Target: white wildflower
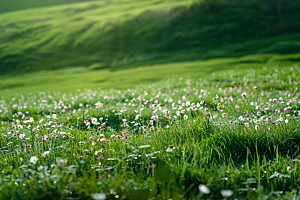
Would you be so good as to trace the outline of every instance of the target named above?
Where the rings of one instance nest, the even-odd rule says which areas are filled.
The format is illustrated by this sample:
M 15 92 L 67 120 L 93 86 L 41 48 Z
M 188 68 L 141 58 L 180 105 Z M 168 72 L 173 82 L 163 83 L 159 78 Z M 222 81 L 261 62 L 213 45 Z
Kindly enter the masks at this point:
M 199 191 L 204 194 L 209 194 L 210 193 L 210 189 L 205 185 L 201 184 L 199 186 Z
M 38 160 L 36 156 L 33 156 L 31 157 L 29 162 L 30 162 L 35 165 Z
M 224 198 L 228 198 L 232 196 L 233 195 L 233 191 L 231 190 L 221 190 L 221 194 Z

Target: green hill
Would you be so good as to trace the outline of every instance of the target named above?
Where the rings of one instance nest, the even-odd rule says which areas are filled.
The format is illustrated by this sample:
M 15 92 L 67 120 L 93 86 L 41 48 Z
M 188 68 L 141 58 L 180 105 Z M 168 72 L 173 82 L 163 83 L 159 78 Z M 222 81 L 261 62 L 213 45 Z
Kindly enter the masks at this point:
M 208 0 L 195 3 L 188 0 L 184 1 L 170 0 L 166 1 L 154 0 L 141 1 L 131 0 L 118 1 L 111 0 L 109 1 L 95 1 L 5 13 L 0 15 L 0 75 L 11 73 L 18 74 L 28 72 L 51 69 L 59 69 L 65 67 L 88 66 L 97 63 L 98 68 L 106 68 L 112 70 L 116 70 L 148 64 L 153 64 L 204 59 L 219 57 L 234 57 L 252 54 L 260 54 L 265 53 L 282 54 L 297 53 L 300 49 L 300 0 L 267 0 L 263 1 L 255 0 Z
M 33 8 L 50 6 L 55 5 L 66 4 L 79 2 L 90 1 L 92 0 L 1 0 L 0 3 L 0 13 L 13 11 L 18 10 L 28 9 Z

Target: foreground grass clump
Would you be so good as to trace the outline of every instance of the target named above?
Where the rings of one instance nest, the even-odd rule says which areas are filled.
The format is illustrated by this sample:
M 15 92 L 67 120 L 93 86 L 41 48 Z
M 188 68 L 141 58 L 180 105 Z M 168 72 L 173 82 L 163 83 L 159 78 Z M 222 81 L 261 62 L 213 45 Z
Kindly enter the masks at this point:
M 90 89 L 73 93 L 45 92 L 22 94 L 11 94 L 1 98 L 0 105 L 1 136 L 0 141 L 0 194 L 3 199 L 181 199 L 215 199 L 228 198 L 249 199 L 253 198 L 276 199 L 287 199 L 298 198 L 300 177 L 299 172 L 300 163 L 299 106 L 299 89 L 300 79 L 299 66 L 285 68 L 265 68 L 259 71 L 249 70 L 243 74 L 233 70 L 204 78 L 194 79 L 170 79 L 164 84 L 141 85 L 133 89 L 121 90 L 110 90 Z

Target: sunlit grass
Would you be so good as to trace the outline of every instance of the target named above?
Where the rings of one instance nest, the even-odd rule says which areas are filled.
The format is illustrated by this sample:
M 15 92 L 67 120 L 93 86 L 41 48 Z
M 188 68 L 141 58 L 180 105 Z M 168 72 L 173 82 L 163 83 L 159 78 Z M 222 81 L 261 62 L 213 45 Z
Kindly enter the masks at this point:
M 193 74 L 190 79 L 183 76 L 185 71 L 179 71 L 182 67 L 182 63 L 171 64 L 167 66 L 183 77 L 175 76 L 168 70 L 170 78 L 166 81 L 122 89 L 104 89 L 96 88 L 65 92 L 52 91 L 55 87 L 67 89 L 77 82 L 83 87 L 85 81 L 95 81 L 98 74 L 93 71 L 83 72 L 87 68 L 78 68 L 78 73 L 71 73 L 67 70 L 50 74 L 40 73 L 22 76 L 25 82 L 36 81 L 36 85 L 41 84 L 40 79 L 47 81 L 56 76 L 58 83 L 51 88 L 46 87 L 38 92 L 29 91 L 40 87 L 24 86 L 7 92 L 1 93 L 0 108 L 1 135 L 0 140 L 0 194 L 3 199 L 101 199 L 185 199 L 223 199 L 228 197 L 242 199 L 287 199 L 298 198 L 299 182 L 299 149 L 300 103 L 299 98 L 300 72 L 298 64 L 286 66 L 264 66 L 249 68 L 250 63 L 243 63 L 239 69 L 221 70 L 210 73 L 208 66 L 222 61 L 225 65 L 234 61 L 241 64 L 242 58 L 237 58 L 185 63 L 186 70 Z M 146 77 L 149 69 L 145 68 L 136 68 L 136 74 L 130 75 L 134 70 L 122 74 L 132 79 L 119 83 L 123 85 L 132 84 L 135 75 L 144 72 Z M 101 81 L 112 78 L 111 73 L 116 73 L 115 78 L 120 78 L 119 72 L 104 71 Z M 195 74 L 201 63 L 205 64 L 201 73 Z M 84 81 L 78 81 L 78 76 L 86 73 Z
M 299 2 L 281 1 L 276 4 L 271 0 L 266 0 L 263 4 L 257 0 L 243 1 L 239 0 L 235 2 L 229 0 L 217 1 L 169 0 L 165 1 L 155 0 L 140 1 L 134 0 L 124 0 L 102 1 L 92 1 L 9 12 L 0 14 L 0 75 L 30 73 L 82 66 L 86 67 L 99 62 L 105 68 L 114 71 L 145 66 L 226 57 L 239 57 L 256 54 L 266 54 L 287 55 L 297 53 L 300 46 L 299 23 L 300 15 L 297 11 L 300 6 Z M 260 59 L 257 63 L 269 62 L 268 58 Z M 250 19 L 248 13 L 258 13 Z M 294 62 L 298 62 L 299 58 L 292 57 Z
M 26 92 L 30 92 L 54 90 L 66 92 L 67 91 L 74 91 L 77 89 L 92 88 L 99 87 L 105 89 L 115 88 L 116 89 L 125 89 L 143 83 L 153 83 L 166 80 L 168 78 L 186 77 L 187 76 L 194 78 L 204 76 L 216 72 L 223 71 L 229 69 L 235 69 L 246 70 L 250 68 L 254 68 L 257 69 L 263 66 L 270 67 L 275 65 L 284 66 L 300 63 L 291 60 L 299 58 L 299 54 L 279 55 L 266 54 L 264 55 L 254 55 L 237 58 L 223 58 L 206 60 L 202 61 L 182 62 L 157 65 L 145 66 L 138 67 L 125 70 L 113 71 L 107 69 L 97 70 L 92 67 L 84 67 L 68 68 L 60 70 L 47 71 L 7 77 L 3 76 L 0 80 L 0 89 L 3 93 Z

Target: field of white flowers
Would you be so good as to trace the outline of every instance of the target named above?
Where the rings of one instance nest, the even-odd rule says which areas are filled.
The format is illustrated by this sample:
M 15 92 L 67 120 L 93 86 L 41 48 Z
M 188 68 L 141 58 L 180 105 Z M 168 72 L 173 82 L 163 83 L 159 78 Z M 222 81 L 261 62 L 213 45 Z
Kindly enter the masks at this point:
M 170 79 L 166 82 L 148 85 L 140 85 L 135 88 L 124 90 L 112 90 L 89 89 L 67 93 L 54 91 L 23 94 L 19 93 L 0 97 L 0 199 L 129 199 L 137 200 L 150 199 L 257 199 L 299 199 L 300 179 L 300 118 L 300 91 L 300 67 L 296 66 L 264 68 L 258 71 L 249 68 L 245 74 L 233 70 L 197 79 L 182 78 L 178 79 Z

